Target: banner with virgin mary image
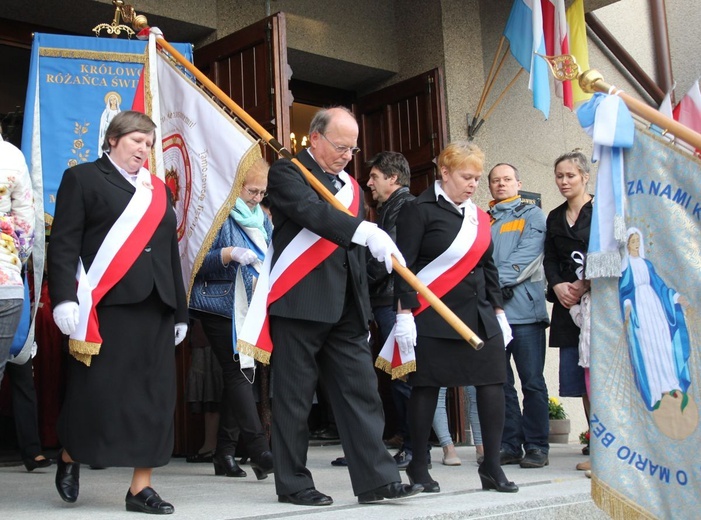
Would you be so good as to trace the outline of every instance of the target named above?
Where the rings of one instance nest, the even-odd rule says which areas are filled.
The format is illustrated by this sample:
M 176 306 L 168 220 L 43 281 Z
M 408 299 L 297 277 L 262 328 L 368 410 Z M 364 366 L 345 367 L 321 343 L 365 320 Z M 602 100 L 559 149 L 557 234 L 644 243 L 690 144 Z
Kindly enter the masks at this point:
M 36 33 L 33 39 L 22 135 L 22 150 L 30 171 L 37 219 L 33 252 L 34 282 L 34 302 L 39 300 L 44 263 L 45 223 L 51 224 L 55 208 L 56 193 L 64 171 L 79 163 L 95 161 L 100 157 L 106 129 L 113 117 L 122 110 L 131 109 L 140 73 L 146 58 L 146 41 Z M 34 337 L 34 320 L 21 355 L 17 355 L 17 362 L 23 362 L 29 357 Z M 180 43 L 173 45 L 192 62 L 192 45 Z M 37 313 L 37 306 L 33 306 L 32 317 Z
M 625 209 L 625 236 L 622 242 L 620 277 L 592 279 L 591 349 L 592 409 L 590 420 L 592 452 L 592 496 L 595 502 L 613 518 L 697 518 L 701 507 L 701 460 L 698 455 L 701 438 L 699 416 L 701 365 L 698 352 L 701 338 L 701 323 L 698 318 L 701 284 L 701 161 L 664 140 L 636 127 L 634 145 L 624 152 L 623 200 Z
M 23 125 L 22 150 L 29 166 L 35 191 L 38 186 L 43 188 L 35 198 L 41 203 L 49 221 L 54 212 L 56 192 L 63 173 L 66 169 L 79 163 L 96 161 L 102 154 L 102 146 L 106 129 L 113 117 L 122 110 L 130 110 L 145 58 L 146 41 L 34 33 L 27 94 Z M 192 46 L 188 44 L 174 44 L 178 51 L 192 61 Z

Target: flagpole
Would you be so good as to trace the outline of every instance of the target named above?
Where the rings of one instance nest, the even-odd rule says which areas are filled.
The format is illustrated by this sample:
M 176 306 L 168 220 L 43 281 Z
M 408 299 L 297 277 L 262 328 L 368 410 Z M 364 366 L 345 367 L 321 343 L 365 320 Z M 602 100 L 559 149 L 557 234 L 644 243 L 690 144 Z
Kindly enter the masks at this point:
M 157 44 L 167 51 L 179 64 L 185 68 L 256 134 L 279 155 L 292 161 L 300 170 L 305 178 L 319 195 L 336 209 L 345 213 L 350 214 L 349 210 L 300 162 L 273 136 L 196 67 L 186 59 L 169 43 L 160 35 L 157 40 Z M 478 350 L 484 346 L 484 342 L 424 284 L 419 280 L 411 270 L 401 265 L 393 255 L 392 260 L 393 269 L 436 310 L 436 312 L 474 348 Z
M 498 47 L 496 51 L 488 74 L 486 78 L 482 93 L 475 112 L 475 119 L 479 118 L 480 114 L 493 83 L 494 79 L 498 73 L 498 72 L 492 76 L 494 72 L 497 62 L 499 56 L 505 40 L 505 37 L 502 35 L 499 42 Z M 507 50 L 502 58 L 499 69 L 503 63 L 508 50 L 509 45 L 507 42 Z M 473 120 L 473 127 L 476 122 L 477 121 Z
M 486 80 L 485 85 L 474 116 L 472 121 L 468 128 L 468 135 L 472 138 L 474 136 L 485 121 L 486 117 L 481 117 L 481 111 L 484 107 L 487 98 L 491 92 L 495 81 L 501 70 L 509 53 L 510 42 L 507 42 L 506 48 L 497 68 L 493 75 L 492 74 L 497 58 L 502 46 L 504 38 L 503 35 L 493 61 L 492 66 Z
M 488 119 L 489 116 L 505 95 L 510 89 L 524 70 L 521 66 L 516 74 L 510 82 L 505 88 L 492 105 L 488 110 L 483 118 L 483 121 Z
M 630 96 L 614 86 L 612 86 L 605 82 L 601 73 L 594 69 L 591 69 L 579 75 L 579 84 L 583 91 L 590 93 L 598 92 L 614 94 L 620 97 L 631 111 L 648 121 L 670 132 L 676 137 L 684 141 L 697 149 L 701 149 L 701 135 L 684 125 L 673 119 L 666 116 L 654 108 Z

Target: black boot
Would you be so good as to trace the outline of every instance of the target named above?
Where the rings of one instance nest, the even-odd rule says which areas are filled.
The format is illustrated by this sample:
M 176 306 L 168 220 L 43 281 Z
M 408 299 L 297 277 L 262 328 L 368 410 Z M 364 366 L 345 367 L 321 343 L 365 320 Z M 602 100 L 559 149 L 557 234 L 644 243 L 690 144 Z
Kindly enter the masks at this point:
M 265 478 L 274 471 L 273 464 L 273 459 L 271 451 L 264 451 L 257 456 L 251 459 L 251 466 L 258 480 L 266 479 Z
M 233 455 L 225 455 L 221 456 L 215 455 L 213 458 L 213 463 L 215 471 L 215 475 L 219 476 L 224 475 L 230 477 L 235 477 L 239 478 L 246 477 L 247 473 L 239 467 Z

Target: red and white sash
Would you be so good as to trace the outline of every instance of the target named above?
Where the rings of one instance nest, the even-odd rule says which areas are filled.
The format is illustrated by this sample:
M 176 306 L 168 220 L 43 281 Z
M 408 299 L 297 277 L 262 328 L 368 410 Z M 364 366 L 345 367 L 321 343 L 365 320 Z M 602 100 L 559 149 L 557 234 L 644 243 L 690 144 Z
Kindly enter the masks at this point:
M 118 283 L 131 267 L 147 245 L 167 210 L 167 201 L 165 186 L 161 180 L 154 176 L 145 168 L 141 168 L 137 176 L 136 190 L 129 203 L 105 237 L 87 273 L 80 259 L 77 274 L 78 286 L 77 293 L 79 304 L 79 321 L 75 331 L 70 337 L 69 344 L 70 354 L 90 367 L 91 356 L 99 354 L 102 339 L 100 335 L 96 307 L 107 292 Z
M 417 278 L 427 286 L 437 297 L 441 298 L 456 286 L 476 265 L 489 246 L 491 239 L 491 235 L 488 214 L 473 205 L 466 206 L 461 228 L 452 243 L 446 250 L 417 273 Z M 414 352 L 407 354 L 401 353 L 395 340 L 396 323 L 382 348 L 374 365 L 390 374 L 394 380 L 416 370 L 416 361 Z M 415 317 L 428 308 L 429 304 L 424 297 L 418 294 L 419 306 L 411 312 Z
M 238 351 L 250 356 L 265 364 L 269 364 L 273 346 L 269 327 L 268 310 L 270 305 L 284 295 L 310 272 L 331 255 L 340 246 L 306 229 L 302 229 L 286 247 L 272 267 L 273 247 L 271 243 L 266 254 L 263 266 L 251 302 L 249 310 L 238 337 L 237 346 Z M 345 185 L 334 195 L 354 216 L 358 215 L 361 199 L 361 191 L 357 182 L 344 171 L 338 175 Z

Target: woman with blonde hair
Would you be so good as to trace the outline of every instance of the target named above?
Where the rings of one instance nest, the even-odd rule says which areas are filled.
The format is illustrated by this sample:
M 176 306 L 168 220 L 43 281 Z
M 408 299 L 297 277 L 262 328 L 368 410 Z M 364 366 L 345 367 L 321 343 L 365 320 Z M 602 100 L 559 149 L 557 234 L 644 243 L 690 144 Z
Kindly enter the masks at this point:
M 584 369 L 579 363 L 580 330 L 568 310 L 579 303 L 582 297 L 589 289 L 590 282 L 584 279 L 584 264 L 589 242 L 593 197 L 586 191 L 590 175 L 589 164 L 585 156 L 578 150 L 562 154 L 554 163 L 555 181 L 560 192 L 566 198 L 565 202 L 550 212 L 546 222 L 546 235 L 544 247 L 544 269 L 548 284 L 547 299 L 553 303 L 549 345 L 560 349 L 559 382 L 559 395 L 563 397 L 582 397 L 585 413 L 589 416 L 589 403 Z M 583 463 L 578 469 L 588 469 L 587 463 Z
M 408 375 L 412 390 L 409 405 L 410 431 L 415 453 L 425 453 L 440 387 L 475 385 L 477 392 L 478 409 L 484 446 L 484 459 L 478 470 L 483 489 L 494 489 L 500 492 L 517 492 L 518 487 L 507 479 L 500 465 L 500 448 L 505 412 L 503 384 L 506 380 L 504 344 L 510 330 L 504 313 L 497 269 L 493 261 L 489 216 L 471 202 L 483 173 L 484 154 L 475 144 L 464 142 L 450 143 L 438 157 L 438 179 L 414 200 L 405 203 L 397 220 L 397 244 L 405 258 L 408 266 L 421 279 L 430 283 L 435 292 L 453 312 L 485 342 L 482 350 L 475 350 L 401 278 L 395 278 L 395 298 L 399 301 L 395 339 L 402 353 L 415 348 L 416 371 Z M 440 492 L 440 485 L 429 476 L 426 457 L 414 457 L 406 470 L 411 481 L 422 484 L 425 492 Z
M 196 276 L 191 293 L 190 311 L 192 316 L 200 319 L 205 333 L 222 368 L 224 390 L 220 407 L 220 419 L 216 450 L 213 459 L 215 474 L 231 477 L 245 477 L 246 473 L 237 464 L 234 457 L 240 431 L 251 461 L 251 467 L 259 480 L 267 477 L 273 470 L 272 454 L 257 411 L 252 385 L 255 374 L 253 360 L 241 355 L 235 350 L 237 331 L 245 318 L 264 255 L 272 236 L 272 223 L 259 204 L 266 194 L 269 164 L 263 159 L 259 159 L 248 169 L 238 198 L 228 217 L 219 231 Z

